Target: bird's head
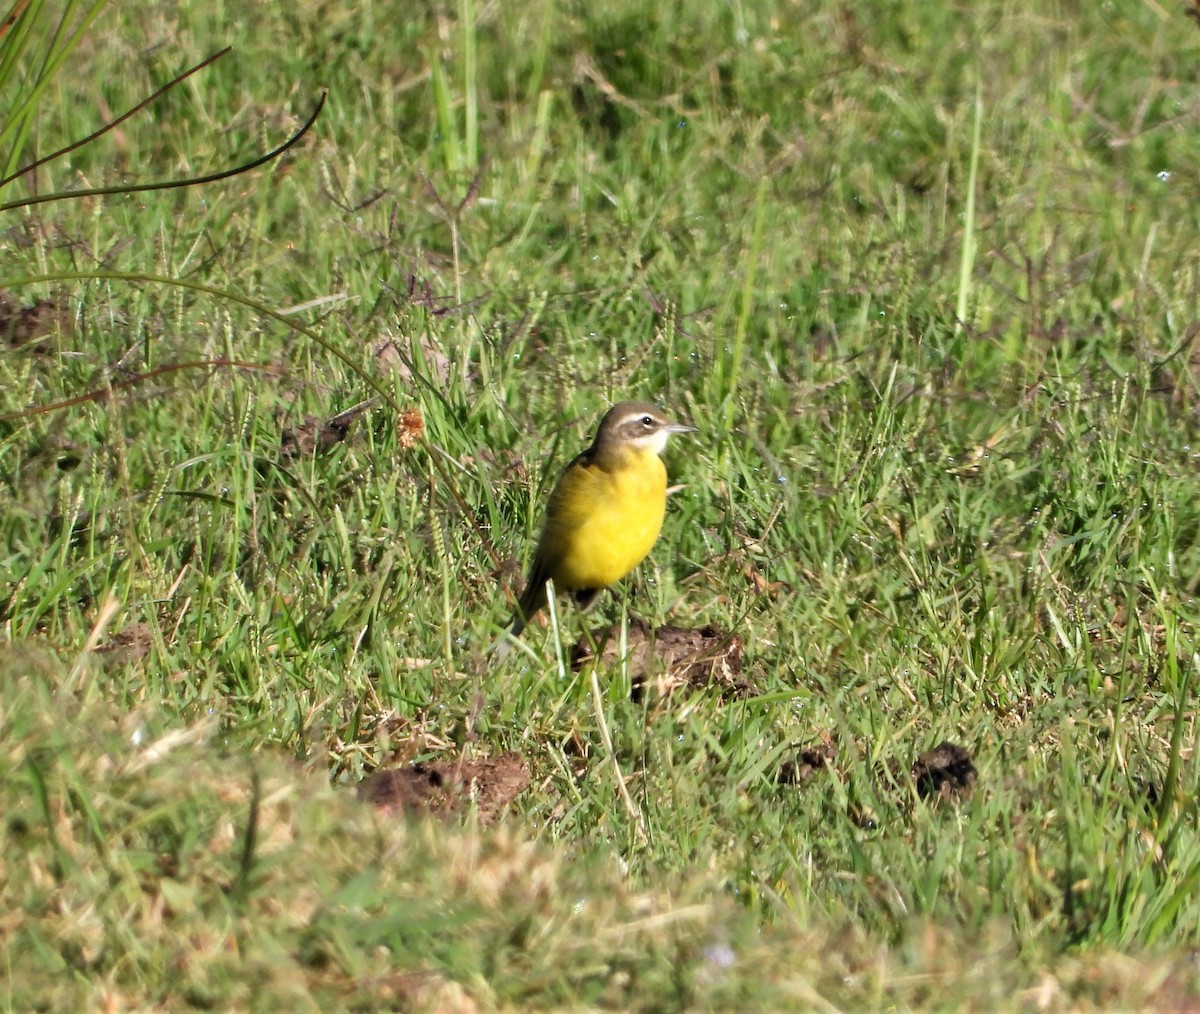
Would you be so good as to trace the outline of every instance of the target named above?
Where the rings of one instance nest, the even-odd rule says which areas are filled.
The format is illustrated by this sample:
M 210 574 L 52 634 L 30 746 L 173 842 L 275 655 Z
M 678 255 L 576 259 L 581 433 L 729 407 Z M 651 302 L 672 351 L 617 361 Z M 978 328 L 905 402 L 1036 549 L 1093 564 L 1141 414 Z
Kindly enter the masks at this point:
M 641 402 L 622 402 L 612 407 L 601 420 L 595 439 L 594 446 L 603 452 L 631 452 L 661 454 L 665 448 L 671 434 L 697 432 L 695 427 L 673 422 L 652 404 Z

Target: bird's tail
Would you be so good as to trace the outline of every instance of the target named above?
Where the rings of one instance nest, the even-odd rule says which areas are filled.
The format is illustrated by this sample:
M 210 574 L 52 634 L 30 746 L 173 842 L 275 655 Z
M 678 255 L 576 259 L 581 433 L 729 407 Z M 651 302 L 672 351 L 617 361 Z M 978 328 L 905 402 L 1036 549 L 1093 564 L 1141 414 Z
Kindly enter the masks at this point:
M 518 637 L 537 613 L 541 611 L 547 604 L 547 598 L 546 577 L 535 567 L 518 602 L 514 615 L 510 633 L 513 638 Z

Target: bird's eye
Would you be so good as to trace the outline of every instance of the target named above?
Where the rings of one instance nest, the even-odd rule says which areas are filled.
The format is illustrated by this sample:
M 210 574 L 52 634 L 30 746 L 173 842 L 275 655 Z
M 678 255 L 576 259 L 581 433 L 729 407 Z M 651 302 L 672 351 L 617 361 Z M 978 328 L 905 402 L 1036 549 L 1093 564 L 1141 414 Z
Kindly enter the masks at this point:
M 654 421 L 653 417 L 649 415 L 642 416 L 641 423 L 646 427 L 651 427 L 654 425 Z

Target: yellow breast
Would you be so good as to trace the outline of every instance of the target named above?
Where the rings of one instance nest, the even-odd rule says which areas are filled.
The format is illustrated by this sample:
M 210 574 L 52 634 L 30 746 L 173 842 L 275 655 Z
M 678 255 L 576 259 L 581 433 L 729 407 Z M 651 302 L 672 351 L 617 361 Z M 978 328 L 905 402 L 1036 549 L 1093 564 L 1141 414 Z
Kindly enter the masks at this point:
M 665 512 L 666 470 L 658 455 L 648 451 L 644 453 L 631 452 L 606 470 L 598 465 L 575 462 L 565 471 L 550 499 L 538 553 L 558 591 L 572 591 L 603 588 L 618 581 L 635 568 L 648 554 L 659 536 Z

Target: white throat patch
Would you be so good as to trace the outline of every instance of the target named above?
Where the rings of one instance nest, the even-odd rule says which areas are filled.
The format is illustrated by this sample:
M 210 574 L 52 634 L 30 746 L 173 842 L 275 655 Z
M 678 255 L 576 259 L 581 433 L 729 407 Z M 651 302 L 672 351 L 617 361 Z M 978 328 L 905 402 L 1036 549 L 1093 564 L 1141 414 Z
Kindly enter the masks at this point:
M 636 438 L 632 441 L 636 446 L 649 450 L 656 454 L 661 455 L 665 449 L 671 432 L 664 427 L 653 432 Z

